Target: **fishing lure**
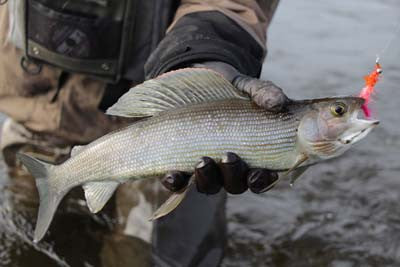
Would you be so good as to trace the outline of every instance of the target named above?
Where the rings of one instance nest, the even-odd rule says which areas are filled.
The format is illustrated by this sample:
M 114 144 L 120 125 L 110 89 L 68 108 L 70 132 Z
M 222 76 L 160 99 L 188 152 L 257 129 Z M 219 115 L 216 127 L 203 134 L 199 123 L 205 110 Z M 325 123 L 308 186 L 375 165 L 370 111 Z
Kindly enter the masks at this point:
M 363 104 L 362 109 L 366 117 L 368 118 L 371 116 L 371 112 L 368 106 L 370 102 L 371 98 L 371 96 L 374 92 L 374 88 L 379 79 L 381 74 L 382 74 L 382 70 L 381 66 L 379 62 L 379 58 L 377 58 L 376 61 L 374 69 L 370 74 L 364 77 L 365 81 L 365 85 L 362 89 L 359 95 L 359 97 L 365 99 L 365 103 Z

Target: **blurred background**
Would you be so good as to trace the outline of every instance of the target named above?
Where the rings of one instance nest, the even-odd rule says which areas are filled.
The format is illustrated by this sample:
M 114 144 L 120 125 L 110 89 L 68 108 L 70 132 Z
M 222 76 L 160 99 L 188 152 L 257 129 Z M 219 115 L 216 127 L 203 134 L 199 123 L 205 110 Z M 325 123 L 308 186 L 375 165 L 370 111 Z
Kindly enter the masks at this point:
M 227 210 L 228 224 L 228 246 L 223 266 L 330 266 L 334 267 L 369 266 L 400 266 L 400 214 L 398 204 L 400 200 L 400 119 L 398 108 L 400 96 L 400 32 L 394 37 L 400 22 L 400 2 L 396 0 L 343 0 L 329 1 L 283 0 L 279 5 L 268 35 L 268 56 L 261 76 L 283 87 L 289 96 L 296 99 L 340 95 L 357 94 L 364 85 L 363 77 L 373 69 L 376 55 L 380 54 L 384 77 L 378 84 L 372 114 L 382 122 L 372 133 L 341 158 L 322 163 L 312 168 L 290 189 L 286 180 L 269 192 L 261 195 L 247 194 L 229 197 Z M 2 164 L 0 170 L 0 266 L 98 266 L 103 245 L 98 242 L 113 222 L 104 215 L 86 215 L 87 221 L 76 220 L 75 225 L 70 225 L 79 214 L 87 213 L 85 205 L 76 199 L 70 201 L 62 211 L 70 216 L 69 225 L 56 241 L 57 247 L 52 243 L 42 242 L 38 245 L 32 243 L 31 234 L 38 204 L 33 200 L 36 193 L 28 182 L 22 180 L 17 187 L 27 189 L 17 191 L 7 178 Z M 393 43 L 381 54 L 382 50 L 393 37 Z

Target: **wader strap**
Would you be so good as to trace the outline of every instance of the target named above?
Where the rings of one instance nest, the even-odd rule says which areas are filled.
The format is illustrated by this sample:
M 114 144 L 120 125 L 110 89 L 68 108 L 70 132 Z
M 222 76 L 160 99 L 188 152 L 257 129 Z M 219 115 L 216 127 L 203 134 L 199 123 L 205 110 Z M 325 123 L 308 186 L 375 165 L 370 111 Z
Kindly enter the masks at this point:
M 93 75 L 110 76 L 110 77 L 114 76 L 118 69 L 118 60 L 86 59 L 79 59 L 73 58 L 56 53 L 49 50 L 37 43 L 31 40 L 28 40 L 28 55 L 40 60 L 47 62 L 52 62 L 53 64 L 66 70 L 74 72 L 75 71 L 93 74 Z

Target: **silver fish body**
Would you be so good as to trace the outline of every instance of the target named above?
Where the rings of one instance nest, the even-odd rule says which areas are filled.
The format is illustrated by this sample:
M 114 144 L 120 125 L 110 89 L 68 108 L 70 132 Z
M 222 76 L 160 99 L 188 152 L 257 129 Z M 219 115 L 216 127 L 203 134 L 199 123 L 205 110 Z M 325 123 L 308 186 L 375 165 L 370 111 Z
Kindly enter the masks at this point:
M 223 100 L 212 103 L 202 104 L 169 112 L 138 122 L 126 128 L 107 135 L 90 144 L 78 153 L 57 168 L 56 173 L 69 174 L 60 182 L 66 186 L 83 184 L 89 181 L 116 180 L 137 179 L 164 173 L 170 170 L 192 171 L 197 161 L 204 155 L 219 159 L 227 152 L 234 152 L 238 154 L 253 167 L 262 167 L 274 170 L 285 170 L 293 166 L 296 156 L 297 129 L 299 121 L 296 115 L 288 113 L 273 114 L 257 107 L 248 101 L 242 100 Z
M 106 135 L 85 146 L 74 149 L 70 159 L 60 165 L 49 165 L 22 153 L 18 157 L 35 177 L 40 197 L 40 205 L 38 219 L 35 231 L 35 241 L 39 241 L 47 231 L 57 206 L 65 194 L 75 186 L 83 186 L 88 206 L 93 213 L 101 210 L 119 184 L 131 179 L 139 179 L 161 174 L 173 170 L 192 172 L 195 165 L 202 156 L 209 156 L 218 160 L 227 152 L 238 153 L 251 167 L 261 167 L 278 171 L 293 170 L 297 167 L 312 164 L 324 159 L 339 155 L 349 148 L 353 141 L 362 139 L 375 123 L 356 119 L 357 113 L 361 106 L 363 100 L 353 97 L 333 98 L 299 101 L 293 101 L 284 112 L 271 113 L 253 104 L 250 99 L 237 92 L 230 83 L 217 74 L 207 70 L 192 70 L 188 69 L 147 82 L 132 89 L 117 102 L 107 113 L 114 115 L 143 117 L 151 116 L 122 129 Z M 338 115 L 339 107 L 345 107 L 344 113 Z

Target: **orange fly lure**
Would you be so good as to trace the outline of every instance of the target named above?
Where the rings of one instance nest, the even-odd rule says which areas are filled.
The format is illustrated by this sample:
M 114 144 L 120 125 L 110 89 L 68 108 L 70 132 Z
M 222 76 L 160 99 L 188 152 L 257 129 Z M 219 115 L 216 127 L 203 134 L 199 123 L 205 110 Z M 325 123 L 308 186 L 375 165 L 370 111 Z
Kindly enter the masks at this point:
M 374 92 L 374 90 L 375 86 L 379 79 L 381 74 L 382 74 L 382 69 L 380 64 L 379 63 L 379 57 L 378 59 L 377 57 L 375 66 L 373 71 L 368 75 L 364 77 L 365 81 L 365 85 L 362 89 L 359 95 L 359 97 L 365 99 L 365 103 L 363 104 L 362 108 L 366 117 L 368 118 L 371 116 L 371 112 L 368 106 L 370 102 L 371 98 L 371 96 Z

